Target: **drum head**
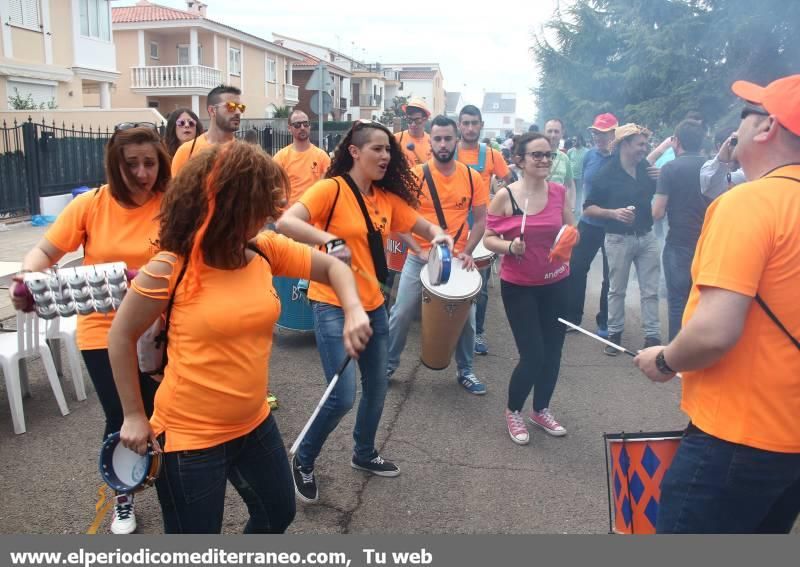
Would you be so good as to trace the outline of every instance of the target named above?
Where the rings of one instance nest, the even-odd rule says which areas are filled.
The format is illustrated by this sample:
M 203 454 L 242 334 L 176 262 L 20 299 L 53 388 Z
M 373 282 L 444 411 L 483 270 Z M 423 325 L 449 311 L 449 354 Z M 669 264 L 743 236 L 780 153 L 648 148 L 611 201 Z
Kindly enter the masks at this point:
M 432 247 L 429 254 L 427 269 L 430 284 L 437 286 L 446 284 L 450 278 L 452 259 L 450 251 L 445 244 L 440 244 Z
M 125 493 L 134 491 L 142 485 L 146 479 L 150 466 L 151 458 L 150 454 L 142 456 L 122 446 L 119 440 L 119 432 L 111 435 L 105 440 L 101 449 L 99 467 L 101 476 L 110 487 L 119 492 Z
M 479 272 L 476 270 L 469 271 L 464 270 L 460 259 L 453 259 L 452 264 L 450 277 L 448 281 L 434 287 L 431 283 L 429 274 L 427 270 L 422 270 L 420 277 L 422 285 L 430 292 L 434 295 L 448 299 L 462 299 L 472 297 L 479 292 L 482 282 Z
M 491 259 L 495 254 L 487 249 L 484 244 L 483 239 L 480 240 L 478 244 L 473 251 L 472 255 L 473 259 L 477 262 L 483 260 Z

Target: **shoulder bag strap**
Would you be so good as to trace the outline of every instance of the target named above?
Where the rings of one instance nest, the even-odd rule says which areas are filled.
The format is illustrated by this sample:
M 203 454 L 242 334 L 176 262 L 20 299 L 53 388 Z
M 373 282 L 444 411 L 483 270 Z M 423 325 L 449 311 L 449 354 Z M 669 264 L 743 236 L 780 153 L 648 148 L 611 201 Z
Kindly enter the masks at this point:
M 334 201 L 329 213 L 325 226 L 324 231 L 327 232 L 331 223 L 332 217 L 339 197 L 340 191 L 340 185 L 338 181 L 334 177 L 337 187 L 337 189 Z
M 186 259 L 183 264 L 177 278 L 171 294 L 170 295 L 165 313 L 165 320 L 163 332 L 156 341 L 158 343 L 163 342 L 164 347 L 163 352 L 161 369 L 159 373 L 163 375 L 168 362 L 168 351 L 167 347 L 168 343 L 168 333 L 175 296 L 177 289 L 181 282 L 186 272 L 188 264 L 188 259 Z
M 760 295 L 756 294 L 755 298 L 757 302 L 774 323 L 775 323 L 792 342 L 799 351 L 800 349 L 800 343 L 788 330 L 771 310 Z
M 263 258 L 271 267 L 271 263 L 268 256 L 259 248 L 254 244 L 254 243 L 250 242 L 247 244 L 247 248 Z
M 352 179 L 347 173 L 343 177 L 347 183 L 356 198 L 364 218 L 368 233 L 372 233 L 377 232 L 373 224 L 362 195 Z
M 440 201 L 430 170 L 429 166 L 426 162 L 422 168 L 424 177 L 429 189 L 430 194 L 432 199 L 439 224 L 442 229 L 446 231 L 448 227 L 445 218 Z

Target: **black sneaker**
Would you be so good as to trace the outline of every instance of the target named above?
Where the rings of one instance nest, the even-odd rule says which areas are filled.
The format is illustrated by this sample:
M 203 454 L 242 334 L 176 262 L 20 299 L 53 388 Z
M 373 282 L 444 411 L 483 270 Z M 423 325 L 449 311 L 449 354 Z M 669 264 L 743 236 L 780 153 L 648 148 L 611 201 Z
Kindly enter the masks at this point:
M 645 339 L 643 349 L 645 349 L 656 346 L 661 346 L 662 343 L 660 337 L 656 336 L 646 336 Z
M 292 460 L 292 469 L 295 492 L 297 496 L 302 502 L 311 504 L 317 502 L 319 497 L 318 490 L 313 470 L 314 468 L 302 467 L 298 464 L 296 455 Z
M 378 476 L 389 477 L 397 477 L 400 473 L 399 468 L 393 463 L 384 459 L 379 455 L 376 454 L 372 459 L 364 461 L 359 459 L 355 456 L 352 457 L 351 464 L 352 468 L 372 473 Z
M 621 342 L 622 333 L 610 333 L 608 340 L 613 343 L 619 345 Z M 608 345 L 604 346 L 604 354 L 614 357 L 618 355 L 620 351 Z

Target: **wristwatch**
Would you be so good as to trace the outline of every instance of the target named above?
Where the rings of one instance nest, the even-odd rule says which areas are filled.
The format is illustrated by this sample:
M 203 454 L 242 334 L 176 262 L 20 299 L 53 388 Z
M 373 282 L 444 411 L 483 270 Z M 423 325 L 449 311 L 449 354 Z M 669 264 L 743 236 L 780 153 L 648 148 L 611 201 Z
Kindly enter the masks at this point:
M 664 353 L 666 349 L 662 349 L 655 358 L 655 362 L 656 366 L 661 373 L 667 375 L 672 375 L 677 374 L 666 362 Z

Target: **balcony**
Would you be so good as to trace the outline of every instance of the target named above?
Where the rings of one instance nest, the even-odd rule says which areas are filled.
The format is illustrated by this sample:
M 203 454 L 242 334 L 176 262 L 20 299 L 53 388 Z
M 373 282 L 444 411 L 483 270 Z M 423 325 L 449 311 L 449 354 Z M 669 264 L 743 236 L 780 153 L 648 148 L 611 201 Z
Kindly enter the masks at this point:
M 367 108 L 381 108 L 381 101 L 382 97 L 379 95 L 360 95 L 357 99 L 353 97 L 351 106 L 355 106 Z
M 285 104 L 290 105 L 294 105 L 299 103 L 299 87 L 295 85 L 285 84 L 284 93 L 284 100 Z
M 221 70 L 199 65 L 174 65 L 172 66 L 157 66 L 135 67 L 131 68 L 131 78 L 132 90 L 144 94 L 191 94 L 204 95 L 211 89 L 223 83 Z

